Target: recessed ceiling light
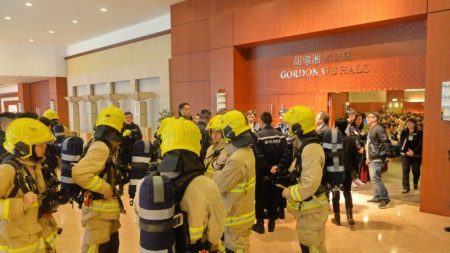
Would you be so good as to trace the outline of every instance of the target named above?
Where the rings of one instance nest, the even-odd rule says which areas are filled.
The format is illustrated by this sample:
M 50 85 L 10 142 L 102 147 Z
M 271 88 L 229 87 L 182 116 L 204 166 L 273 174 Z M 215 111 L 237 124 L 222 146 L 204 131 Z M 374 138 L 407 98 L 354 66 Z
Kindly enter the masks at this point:
M 11 17 L 7 16 L 5 16 L 4 19 L 7 20 L 11 20 Z
M 76 24 L 80 22 L 77 20 L 72 20 L 72 23 Z
M 29 42 L 34 42 L 34 39 L 29 39 Z
M 105 12 L 108 10 L 105 8 L 100 8 L 100 11 Z
M 31 4 L 33 3 L 27 2 L 26 1 L 25 6 L 30 7 L 34 4 Z
M 56 33 L 52 30 L 47 31 L 51 34 L 52 34 Z

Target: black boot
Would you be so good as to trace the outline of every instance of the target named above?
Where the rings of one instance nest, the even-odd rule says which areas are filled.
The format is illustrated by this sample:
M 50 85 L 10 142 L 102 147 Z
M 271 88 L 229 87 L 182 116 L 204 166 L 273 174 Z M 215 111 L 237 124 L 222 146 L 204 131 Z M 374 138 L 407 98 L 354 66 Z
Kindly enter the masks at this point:
M 268 232 L 274 232 L 275 228 L 275 221 L 274 219 L 270 219 L 268 223 Z
M 258 219 L 256 224 L 252 225 L 252 230 L 260 234 L 264 234 L 265 233 L 264 224 L 264 220 L 262 219 Z
M 285 219 L 285 211 L 283 207 L 279 207 L 279 215 L 278 215 L 280 219 Z
M 353 219 L 353 213 L 351 208 L 348 208 L 347 211 L 347 218 L 349 225 L 355 225 L 355 221 Z
M 334 218 L 332 218 L 331 222 L 339 226 L 341 225 L 340 218 L 340 213 L 338 212 L 334 212 Z

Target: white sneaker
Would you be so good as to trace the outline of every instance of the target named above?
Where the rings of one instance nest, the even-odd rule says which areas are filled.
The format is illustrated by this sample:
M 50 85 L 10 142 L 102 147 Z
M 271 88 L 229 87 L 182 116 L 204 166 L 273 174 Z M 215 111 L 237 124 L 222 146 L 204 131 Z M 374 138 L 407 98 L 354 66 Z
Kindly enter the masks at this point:
M 359 185 L 365 185 L 365 183 L 364 183 L 359 179 L 355 179 L 353 182 Z
M 359 185 L 354 182 L 352 182 L 351 187 L 354 188 L 359 187 L 357 186 Z

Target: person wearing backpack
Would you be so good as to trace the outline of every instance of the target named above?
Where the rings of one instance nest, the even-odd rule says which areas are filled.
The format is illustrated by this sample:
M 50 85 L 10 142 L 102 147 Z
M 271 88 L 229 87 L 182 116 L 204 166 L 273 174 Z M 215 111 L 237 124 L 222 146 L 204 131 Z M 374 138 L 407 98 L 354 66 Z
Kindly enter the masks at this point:
M 217 160 L 212 163 L 214 167 L 213 180 L 218 186 L 222 196 L 227 215 L 225 221 L 224 244 L 226 252 L 247 253 L 250 251 L 249 238 L 255 217 L 255 184 L 256 180 L 255 169 L 255 158 L 251 146 L 256 142 L 256 138 L 251 132 L 251 128 L 245 116 L 242 112 L 235 110 L 224 113 L 222 120 L 222 130 L 224 138 L 228 144 L 221 152 Z
M 39 215 L 42 200 L 46 190 L 45 182 L 41 170 L 41 162 L 44 156 L 45 150 L 47 143 L 54 141 L 55 139 L 49 128 L 37 120 L 28 118 L 15 119 L 9 126 L 6 132 L 4 147 L 10 155 L 4 157 L 0 169 L 0 232 L 0 252 L 24 252 L 43 253 L 54 252 L 55 248 L 54 235 L 44 236 L 44 230 L 52 229 L 41 224 Z
M 84 190 L 84 200 L 82 208 L 82 214 L 81 223 L 85 230 L 81 252 L 98 253 L 117 253 L 119 248 L 119 237 L 118 230 L 120 226 L 119 218 L 121 213 L 125 213 L 124 208 L 116 187 L 121 181 L 118 165 L 117 154 L 119 145 L 122 140 L 121 132 L 125 120 L 124 113 L 118 108 L 114 106 L 110 106 L 101 110 L 96 121 L 94 137 L 87 145 L 83 156 L 79 162 L 72 168 L 72 178 L 76 184 L 80 185 Z
M 194 122 L 181 117 L 167 124 L 161 133 L 161 151 L 163 158 L 158 168 L 158 172 L 147 176 L 137 185 L 134 209 L 139 216 L 139 221 L 141 252 L 163 252 L 172 253 L 181 252 L 185 253 L 210 252 L 218 252 L 220 240 L 224 230 L 225 211 L 218 187 L 212 180 L 203 175 L 205 168 L 199 159 L 201 147 L 201 140 L 202 136 L 198 127 Z
M 328 216 L 328 200 L 325 194 L 325 188 L 321 185 L 325 158 L 324 151 L 320 142 L 318 133 L 315 130 L 315 116 L 313 111 L 306 106 L 298 105 L 288 110 L 283 119 L 289 126 L 289 134 L 296 137 L 294 143 L 299 143 L 299 145 L 294 145 L 295 149 L 294 154 L 296 161 L 294 174 L 296 179 L 291 186 L 283 190 L 283 195 L 288 201 L 288 209 L 297 219 L 297 223 L 296 227 L 302 253 L 316 252 L 327 252 L 324 244 L 325 238 L 325 226 Z
M 344 137 L 338 129 L 328 127 L 328 123 L 329 117 L 324 120 L 325 127 L 323 127 L 321 132 L 319 132 L 319 137 L 322 143 L 325 155 L 325 162 L 324 173 L 322 183 L 326 188 L 328 197 L 330 200 L 330 192 L 332 196 L 332 200 L 334 216 L 331 221 L 337 225 L 341 225 L 340 220 L 340 211 L 339 202 L 340 192 L 343 185 L 345 176 L 344 157 Z M 325 111 L 318 114 L 328 115 Z
M 208 147 L 204 161 L 205 166 L 206 170 L 205 172 L 205 176 L 212 178 L 214 171 L 212 164 L 218 157 L 221 151 L 226 145 L 222 132 L 221 128 L 222 118 L 223 114 L 218 114 L 213 117 L 209 122 L 206 128 L 209 130 L 209 135 L 212 142 L 211 146 Z

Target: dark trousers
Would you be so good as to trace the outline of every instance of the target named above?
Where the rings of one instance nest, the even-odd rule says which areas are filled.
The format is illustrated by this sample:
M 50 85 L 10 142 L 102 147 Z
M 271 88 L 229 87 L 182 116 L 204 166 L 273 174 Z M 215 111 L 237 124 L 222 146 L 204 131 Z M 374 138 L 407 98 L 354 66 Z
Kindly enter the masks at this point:
M 119 236 L 118 232 L 111 234 L 110 239 L 108 242 L 104 243 L 99 245 L 99 250 L 98 248 L 99 253 L 118 253 L 119 249 Z
M 410 172 L 412 169 L 413 177 L 413 181 L 414 185 L 418 185 L 420 174 L 421 158 L 419 157 L 406 157 L 402 155 L 401 157 L 403 173 L 402 181 L 403 189 L 408 190 L 410 189 L 410 179 L 409 181 Z
M 278 205 L 280 200 L 281 194 L 282 189 L 273 185 L 271 182 L 264 181 L 263 179 L 256 179 L 256 187 L 255 191 L 256 195 L 255 197 L 256 203 L 255 205 L 256 219 L 260 220 L 264 219 L 265 214 L 264 210 L 267 209 L 267 213 L 269 218 L 274 220 L 278 218 Z
M 343 194 L 345 199 L 345 203 L 346 209 L 352 209 L 353 207 L 351 192 L 351 187 L 352 179 L 350 170 L 345 172 L 345 177 L 343 183 Z M 333 206 L 333 212 L 339 212 L 340 210 L 340 204 L 339 206 L 340 198 L 340 191 L 335 191 L 337 192 L 333 192 L 333 196 L 332 200 Z

